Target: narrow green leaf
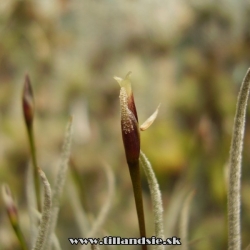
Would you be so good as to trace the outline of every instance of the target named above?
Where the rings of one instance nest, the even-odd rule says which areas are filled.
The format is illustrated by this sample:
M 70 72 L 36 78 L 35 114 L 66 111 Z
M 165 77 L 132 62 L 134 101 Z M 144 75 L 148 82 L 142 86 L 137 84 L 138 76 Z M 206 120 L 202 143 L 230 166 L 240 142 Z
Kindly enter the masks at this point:
M 159 188 L 159 185 L 152 167 L 150 163 L 143 152 L 141 150 L 140 153 L 140 164 L 141 164 L 146 175 L 150 190 L 153 207 L 154 218 L 155 230 L 155 237 L 158 238 L 164 239 L 163 215 L 163 207 L 161 195 L 161 192 Z M 163 250 L 165 246 L 161 245 L 157 245 L 153 248 L 156 250 Z
M 41 169 L 38 169 L 39 174 L 42 179 L 43 184 L 44 188 L 44 199 L 43 210 L 40 224 L 37 238 L 33 250 L 44 250 L 46 249 L 45 246 L 49 235 L 48 232 L 49 225 L 51 217 L 51 213 L 52 197 L 50 185 L 44 173 Z
M 68 167 L 68 163 L 70 155 L 71 148 L 72 132 L 73 134 L 72 128 L 72 124 L 73 118 L 71 117 L 66 129 L 66 130 L 62 152 L 60 159 L 59 169 L 56 177 L 55 184 L 53 189 L 52 208 L 51 222 L 48 230 L 50 236 L 46 244 L 46 250 L 52 249 L 51 248 L 52 236 L 54 232 L 56 227 L 59 210 L 60 205 L 60 201 L 62 194 L 63 189 L 65 182 Z
M 250 85 L 250 70 L 249 68 L 244 79 L 239 93 L 238 98 L 235 117 L 234 121 L 233 134 L 232 138 L 230 151 L 229 176 L 228 199 L 228 244 L 229 250 L 241 250 L 241 240 L 240 217 L 240 204 L 241 206 L 240 198 L 241 176 L 241 166 L 243 145 L 244 129 L 245 131 L 246 110 L 249 93 Z

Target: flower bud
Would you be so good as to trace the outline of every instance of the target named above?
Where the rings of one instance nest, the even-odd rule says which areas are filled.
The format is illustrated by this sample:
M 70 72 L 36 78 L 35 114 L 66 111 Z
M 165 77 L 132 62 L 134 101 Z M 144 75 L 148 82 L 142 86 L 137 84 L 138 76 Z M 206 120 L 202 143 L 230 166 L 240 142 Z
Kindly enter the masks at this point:
M 126 158 L 129 165 L 137 164 L 139 159 L 140 149 L 140 135 L 139 130 L 138 119 L 133 94 L 129 77 L 132 72 L 129 72 L 124 80 L 120 78 L 116 77 L 115 78 L 121 86 L 120 92 L 120 96 L 121 118 L 121 126 L 123 142 L 125 150 Z
M 8 185 L 4 184 L 3 186 L 2 184 L 2 195 L 3 199 L 7 212 L 9 218 L 12 225 L 15 226 L 17 224 L 17 220 L 18 214 L 16 205 L 14 201 L 10 190 Z
M 25 120 L 27 128 L 30 129 L 32 126 L 34 114 L 34 108 L 35 110 L 34 103 L 33 92 L 31 86 L 30 80 L 28 75 L 26 75 L 24 85 L 22 98 L 23 110 Z

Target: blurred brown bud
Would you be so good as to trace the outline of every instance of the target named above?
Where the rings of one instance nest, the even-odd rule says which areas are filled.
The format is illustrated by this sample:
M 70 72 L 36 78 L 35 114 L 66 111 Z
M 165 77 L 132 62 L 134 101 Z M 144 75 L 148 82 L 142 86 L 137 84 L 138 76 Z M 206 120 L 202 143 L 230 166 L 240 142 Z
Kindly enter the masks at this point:
M 115 78 L 120 85 L 121 88 L 120 93 L 121 120 L 121 125 L 122 135 L 126 156 L 127 161 L 129 165 L 137 164 L 139 159 L 140 149 L 140 137 L 138 119 L 133 94 L 129 77 L 131 73 L 129 72 L 124 79 L 116 77 Z
M 26 75 L 24 85 L 22 98 L 23 110 L 25 121 L 28 129 L 32 127 L 33 120 L 34 116 L 34 110 L 35 108 L 34 103 L 33 92 L 31 86 L 30 79 L 28 75 Z
M 11 224 L 14 226 L 17 224 L 17 219 L 18 215 L 17 208 L 13 199 L 9 186 L 7 184 L 3 184 L 2 187 L 2 193 L 3 201 L 5 205 Z

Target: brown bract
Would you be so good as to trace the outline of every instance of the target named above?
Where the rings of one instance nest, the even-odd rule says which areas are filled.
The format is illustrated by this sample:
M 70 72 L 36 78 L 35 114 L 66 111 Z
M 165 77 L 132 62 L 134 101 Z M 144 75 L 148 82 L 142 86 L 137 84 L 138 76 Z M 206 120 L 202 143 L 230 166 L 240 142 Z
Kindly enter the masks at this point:
M 123 142 L 125 150 L 126 158 L 129 165 L 137 164 L 139 160 L 140 148 L 140 137 L 138 121 L 137 113 L 130 81 L 129 79 L 130 71 L 124 80 L 120 78 L 116 77 L 115 78 L 121 86 L 120 95 L 121 118 L 121 126 Z

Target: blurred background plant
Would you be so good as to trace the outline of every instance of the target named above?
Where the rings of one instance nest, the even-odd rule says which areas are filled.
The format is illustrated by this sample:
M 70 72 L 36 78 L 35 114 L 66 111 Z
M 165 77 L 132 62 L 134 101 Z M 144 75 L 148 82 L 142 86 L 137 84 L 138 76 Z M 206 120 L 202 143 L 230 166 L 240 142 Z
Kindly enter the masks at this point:
M 104 228 L 107 235 L 118 235 L 122 237 L 138 237 L 137 222 L 130 179 L 126 164 L 120 131 L 119 88 L 113 79 L 114 75 L 125 75 L 130 69 L 133 73 L 131 78 L 140 122 L 150 115 L 160 102 L 161 108 L 157 119 L 152 128 L 141 135 L 141 147 L 151 162 L 161 187 L 166 219 L 172 201 L 182 196 L 183 188 L 196 189 L 190 209 L 189 239 L 195 241 L 191 249 L 225 249 L 227 245 L 226 182 L 227 164 L 237 96 L 241 82 L 250 63 L 250 35 L 249 26 L 250 2 L 231 0 L 226 1 L 198 0 L 119 1 L 35 0 L 11 0 L 0 2 L 0 182 L 8 183 L 17 202 L 23 231 L 28 231 L 28 221 L 25 192 L 25 174 L 31 158 L 22 114 L 21 97 L 24 74 L 29 72 L 36 97 L 36 116 L 34 130 L 39 165 L 51 181 L 54 177 L 63 137 L 64 128 L 70 114 L 74 114 L 74 136 L 72 146 L 72 158 L 81 178 L 85 195 L 82 202 L 93 215 L 97 215 L 106 197 L 106 180 L 101 167 L 101 159 L 105 159 L 113 168 L 116 178 L 116 198 Z M 249 243 L 250 218 L 249 185 L 250 173 L 247 168 L 250 162 L 248 151 L 250 144 L 249 108 L 248 107 L 242 173 L 242 244 L 245 248 Z M 66 191 L 60 210 L 57 231 L 63 249 L 70 249 L 68 237 L 82 237 L 77 228 Z M 19 249 L 18 242 L 13 232 L 0 198 L 0 249 Z M 146 221 L 149 236 L 153 231 L 152 209 L 145 177 L 143 177 Z M 171 233 L 178 236 L 178 224 Z M 168 220 L 164 226 L 168 229 Z

